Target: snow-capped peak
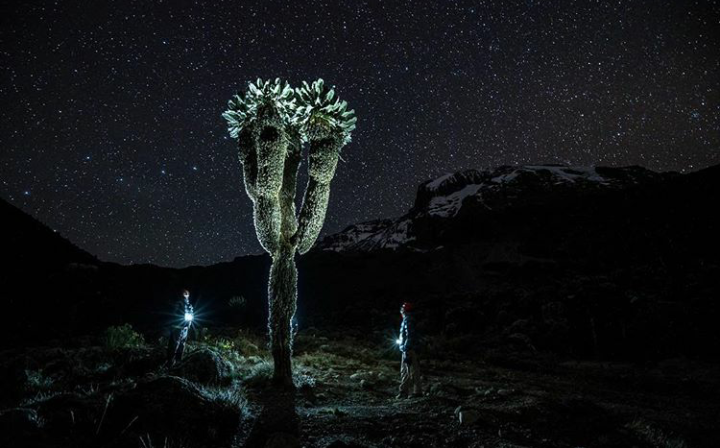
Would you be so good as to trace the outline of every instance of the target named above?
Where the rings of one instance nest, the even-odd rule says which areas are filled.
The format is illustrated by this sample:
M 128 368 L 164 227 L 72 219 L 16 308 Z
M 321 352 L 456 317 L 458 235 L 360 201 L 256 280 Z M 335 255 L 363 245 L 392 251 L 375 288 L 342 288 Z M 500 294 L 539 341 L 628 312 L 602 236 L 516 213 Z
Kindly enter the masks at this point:
M 497 213 L 511 208 L 537 204 L 552 200 L 562 200 L 569 195 L 581 195 L 589 192 L 621 188 L 664 176 L 640 167 L 615 168 L 548 165 L 529 165 L 525 166 L 502 166 L 492 170 L 478 170 L 472 169 L 444 175 L 425 182 L 419 186 L 415 202 L 410 211 L 400 218 L 374 221 L 354 225 L 337 234 L 326 237 L 319 243 L 318 248 L 324 250 L 342 251 L 346 250 L 365 251 L 380 249 L 396 249 L 401 247 L 422 246 L 420 234 L 432 234 L 444 226 L 442 222 L 455 218 L 468 207 L 471 214 Z

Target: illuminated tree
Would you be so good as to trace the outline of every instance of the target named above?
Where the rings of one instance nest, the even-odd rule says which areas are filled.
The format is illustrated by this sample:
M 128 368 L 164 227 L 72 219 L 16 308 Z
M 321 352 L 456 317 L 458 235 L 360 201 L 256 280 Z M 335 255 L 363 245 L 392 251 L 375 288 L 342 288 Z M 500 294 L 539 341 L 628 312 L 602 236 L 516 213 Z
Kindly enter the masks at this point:
M 311 249 L 323 226 L 329 198 L 330 188 L 342 147 L 349 142 L 356 120 L 353 110 L 347 110 L 347 103 L 336 98 L 334 90 L 326 87 L 322 79 L 295 89 L 279 79 L 270 82 L 258 79 L 255 83 L 249 82 L 247 91 L 236 94 L 228 103 L 228 110 L 222 115 L 228 122 L 230 135 L 238 140 L 239 156 L 242 165 L 246 192 L 253 203 L 254 223 L 258 240 L 272 258 L 268 289 L 269 315 L 268 323 L 274 366 L 274 381 L 281 385 L 292 386 L 292 338 L 291 323 L 297 307 L 297 271 L 294 259 L 295 253 L 303 254 Z M 308 143 L 308 180 L 299 214 L 295 206 L 298 170 L 302 159 L 302 151 L 304 143 Z

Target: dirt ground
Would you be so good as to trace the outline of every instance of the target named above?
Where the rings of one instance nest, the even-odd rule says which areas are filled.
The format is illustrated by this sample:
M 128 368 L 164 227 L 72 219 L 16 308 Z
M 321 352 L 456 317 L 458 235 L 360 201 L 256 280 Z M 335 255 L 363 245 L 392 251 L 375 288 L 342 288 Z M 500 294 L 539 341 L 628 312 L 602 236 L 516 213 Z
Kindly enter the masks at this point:
M 720 396 L 718 385 L 718 370 L 715 366 L 699 365 L 683 360 L 671 360 L 651 366 L 595 362 L 560 361 L 536 355 L 496 356 L 464 361 L 429 359 L 421 360 L 425 395 L 417 398 L 396 399 L 399 371 L 399 354 L 397 360 L 371 358 L 373 347 L 363 347 L 359 340 L 336 342 L 336 353 L 322 361 L 327 367 L 313 363 L 318 354 L 301 355 L 296 364 L 301 373 L 315 377 L 316 385 L 305 394 L 300 393 L 296 408 L 300 423 L 301 445 L 311 447 L 325 447 L 336 441 L 352 446 L 395 447 L 623 447 L 633 446 L 674 447 L 716 446 L 720 436 Z M 351 346 L 356 353 L 342 352 Z
M 189 345 L 186 360 L 197 350 L 212 350 L 223 364 L 233 367 L 224 382 L 211 386 L 180 378 L 184 373 L 162 368 L 162 346 L 158 344 L 112 351 L 97 346 L 53 347 L 4 351 L 3 372 L 10 387 L 2 398 L 0 425 L 6 446 L 124 446 L 186 448 L 205 446 L 292 447 L 633 447 L 716 447 L 720 438 L 720 374 L 719 366 L 678 359 L 643 365 L 564 360 L 538 354 L 504 353 L 461 359 L 452 354 L 420 358 L 425 394 L 415 398 L 397 399 L 400 353 L 372 338 L 349 337 L 338 340 L 316 334 L 298 338 L 295 363 L 297 389 L 293 392 L 277 391 L 268 386 L 271 364 L 261 346 L 262 338 L 210 339 Z M 123 397 L 152 392 L 160 380 L 174 381 L 185 399 L 201 401 L 193 415 L 178 414 L 167 423 L 156 423 L 142 408 L 128 424 L 116 408 L 127 402 L 144 404 L 157 398 L 123 402 Z M 229 415 L 231 428 L 205 428 L 202 412 L 206 409 L 218 416 Z M 179 395 L 162 393 L 158 407 L 173 410 Z M 25 372 L 21 383 L 8 374 L 14 365 Z M 227 429 L 234 437 L 224 440 L 218 435 Z M 192 401 L 184 407 L 195 409 Z

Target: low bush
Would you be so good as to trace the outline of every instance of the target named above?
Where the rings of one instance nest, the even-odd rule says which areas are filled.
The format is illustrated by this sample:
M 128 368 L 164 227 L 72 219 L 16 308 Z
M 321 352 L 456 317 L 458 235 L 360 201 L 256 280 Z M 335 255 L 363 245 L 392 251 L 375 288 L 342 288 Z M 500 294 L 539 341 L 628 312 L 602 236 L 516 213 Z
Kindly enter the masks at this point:
M 228 306 L 231 308 L 236 309 L 240 309 L 244 307 L 246 302 L 245 298 L 242 296 L 232 296 L 228 301 Z
M 199 386 L 201 392 L 204 396 L 220 405 L 240 409 L 244 412 L 247 404 L 247 398 L 242 388 L 238 382 L 234 382 L 230 387 Z
M 42 370 L 25 370 L 25 374 L 26 380 L 25 388 L 30 391 L 34 391 L 47 390 L 52 386 L 53 380 L 49 377 L 44 374 Z
M 651 424 L 642 420 L 636 420 L 626 426 L 642 439 L 644 441 L 658 448 L 687 448 L 685 441 L 680 438 L 670 436 L 664 433 L 663 431 Z
M 120 326 L 112 326 L 106 329 L 101 341 L 105 347 L 114 349 L 121 348 L 139 347 L 144 345 L 145 343 L 143 336 L 134 330 L 130 324 L 127 323 Z
M 262 388 L 267 386 L 270 384 L 273 374 L 273 364 L 267 361 L 263 361 L 251 367 L 249 373 L 242 379 L 244 386 L 251 388 Z

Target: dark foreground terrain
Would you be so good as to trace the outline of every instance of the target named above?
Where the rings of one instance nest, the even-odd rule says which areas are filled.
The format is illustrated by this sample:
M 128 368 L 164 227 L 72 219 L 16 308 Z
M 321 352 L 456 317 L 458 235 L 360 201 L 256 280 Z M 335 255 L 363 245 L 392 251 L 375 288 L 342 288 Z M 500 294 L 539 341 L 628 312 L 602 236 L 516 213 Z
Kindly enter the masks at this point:
M 299 280 L 296 394 L 276 393 L 266 386 L 271 368 L 266 345 L 268 256 L 247 256 L 209 266 L 177 269 L 146 265 L 123 266 L 99 260 L 13 206 L 0 200 L 0 211 L 5 227 L 0 264 L 0 295 L 5 319 L 0 331 L 0 447 L 315 447 L 720 447 L 720 237 L 716 199 L 720 194 L 720 165 L 689 174 L 656 173 L 640 168 L 583 168 L 550 165 L 463 171 L 423 183 L 407 215 L 356 224 L 319 242 L 315 250 L 298 259 Z M 414 303 L 427 395 L 409 400 L 395 400 L 400 357 L 394 345 L 400 303 Z M 170 371 L 162 368 L 165 327 L 174 318 L 168 314 L 183 288 L 189 288 L 197 316 L 185 363 Z
M 488 354 L 471 359 L 459 359 L 446 350 L 426 351 L 422 365 L 426 395 L 410 399 L 395 399 L 398 373 L 398 354 L 391 347 L 392 340 L 384 334 L 323 335 L 310 328 L 299 336 L 295 359 L 297 392 L 276 392 L 267 385 L 271 367 L 260 338 L 226 329 L 223 337 L 204 334 L 192 343 L 182 364 L 169 371 L 161 367 L 163 356 L 161 345 L 146 344 L 133 338 L 76 341 L 84 346 L 8 350 L 0 355 L 4 394 L 0 414 L 0 446 L 25 447 L 243 447 L 584 447 L 715 447 L 720 439 L 720 369 L 714 365 L 680 359 L 641 364 L 567 361 L 523 351 Z

